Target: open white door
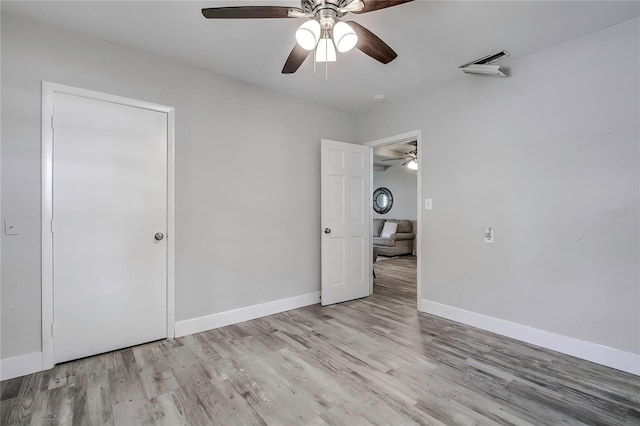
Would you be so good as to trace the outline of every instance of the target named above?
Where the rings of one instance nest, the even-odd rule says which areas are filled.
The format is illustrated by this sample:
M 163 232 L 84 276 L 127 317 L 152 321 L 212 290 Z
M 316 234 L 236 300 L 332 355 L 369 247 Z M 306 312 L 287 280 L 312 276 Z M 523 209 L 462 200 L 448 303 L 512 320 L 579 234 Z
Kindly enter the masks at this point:
M 371 251 L 369 217 L 370 213 L 369 204 L 370 174 L 369 147 L 365 146 L 326 140 L 321 141 L 321 224 L 322 228 L 321 247 L 321 304 L 327 305 L 369 296 L 372 272 L 370 266 Z

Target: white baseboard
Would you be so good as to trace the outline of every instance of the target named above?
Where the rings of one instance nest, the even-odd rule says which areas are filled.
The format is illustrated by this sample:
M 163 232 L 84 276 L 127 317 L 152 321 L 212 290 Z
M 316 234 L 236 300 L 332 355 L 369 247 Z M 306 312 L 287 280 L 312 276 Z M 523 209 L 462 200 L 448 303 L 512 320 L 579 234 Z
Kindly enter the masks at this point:
M 180 337 L 191 334 L 246 321 L 310 305 L 320 303 L 320 291 L 307 294 L 246 307 L 183 321 L 175 322 L 175 337 Z M 0 359 L 0 380 L 6 380 L 38 372 L 43 370 L 43 352 L 37 352 L 4 359 Z
M 175 327 L 175 338 L 180 337 L 217 328 L 242 322 L 299 308 L 310 305 L 316 304 L 320 302 L 320 292 L 312 293 L 241 308 L 187 320 L 176 322 Z
M 640 376 L 640 354 L 636 354 L 594 343 L 542 330 L 501 319 L 422 299 L 420 305 L 420 311 L 489 331 L 515 339 L 606 366 Z
M 36 352 L 0 360 L 0 380 L 6 380 L 38 372 L 43 370 L 43 356 L 42 352 Z

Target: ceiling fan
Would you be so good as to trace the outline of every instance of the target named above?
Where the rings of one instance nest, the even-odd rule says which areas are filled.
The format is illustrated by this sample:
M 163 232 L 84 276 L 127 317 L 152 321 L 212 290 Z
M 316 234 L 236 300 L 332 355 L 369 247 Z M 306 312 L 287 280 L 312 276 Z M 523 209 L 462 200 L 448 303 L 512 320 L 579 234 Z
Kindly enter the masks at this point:
M 297 42 L 286 61 L 282 70 L 283 74 L 295 73 L 313 50 L 316 62 L 332 62 L 336 60 L 336 47 L 339 53 L 347 52 L 354 47 L 382 63 L 387 64 L 396 58 L 397 54 L 383 41 L 369 30 L 354 21 L 346 21 L 340 20 L 348 13 L 362 14 L 406 3 L 414 0 L 301 0 L 300 8 L 276 6 L 243 6 L 206 8 L 201 10 L 204 17 L 210 19 L 250 19 L 273 18 L 309 18 L 296 31 Z
M 393 158 L 383 159 L 379 161 L 388 161 L 407 160 L 402 163 L 402 167 L 406 165 L 410 168 L 416 170 L 418 165 L 417 161 L 418 159 L 417 152 L 418 154 L 417 147 L 417 141 L 410 143 L 416 147 L 412 151 L 406 152 L 404 157 Z

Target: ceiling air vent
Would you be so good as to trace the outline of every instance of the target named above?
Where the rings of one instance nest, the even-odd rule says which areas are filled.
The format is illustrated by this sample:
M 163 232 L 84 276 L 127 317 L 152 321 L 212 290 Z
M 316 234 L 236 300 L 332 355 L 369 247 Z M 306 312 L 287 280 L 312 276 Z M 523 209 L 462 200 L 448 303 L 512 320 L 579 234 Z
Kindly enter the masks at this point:
M 499 65 L 494 65 L 492 64 L 510 55 L 508 51 L 504 50 L 501 52 L 489 55 L 466 64 L 459 67 L 463 72 L 470 74 L 477 74 L 490 75 L 504 77 L 506 76 Z

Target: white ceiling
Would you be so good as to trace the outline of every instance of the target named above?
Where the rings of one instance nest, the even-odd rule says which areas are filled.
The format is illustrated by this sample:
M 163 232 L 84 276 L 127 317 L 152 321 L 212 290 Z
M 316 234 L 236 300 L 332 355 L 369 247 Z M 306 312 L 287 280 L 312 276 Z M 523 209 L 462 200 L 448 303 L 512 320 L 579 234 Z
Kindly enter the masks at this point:
M 455 78 L 475 78 L 463 74 L 456 67 L 475 59 L 505 49 L 513 55 L 502 62 L 508 67 L 510 60 L 581 36 L 640 15 L 640 1 L 613 2 L 609 1 L 531 1 L 418 1 L 361 15 L 350 14 L 344 18 L 357 21 L 378 35 L 398 53 L 399 57 L 388 65 L 383 65 L 356 50 L 340 55 L 337 62 L 329 65 L 329 80 L 325 83 L 323 67 L 314 78 L 311 56 L 294 75 L 281 75 L 282 66 L 295 42 L 294 31 L 303 21 L 298 19 L 226 20 L 206 20 L 199 10 L 206 7 L 248 5 L 264 5 L 299 6 L 299 2 L 287 0 L 135 1 L 3 1 L 1 11 L 30 17 L 126 46 L 154 53 L 270 89 L 358 114 L 375 108 L 374 95 L 385 94 L 390 101 Z

